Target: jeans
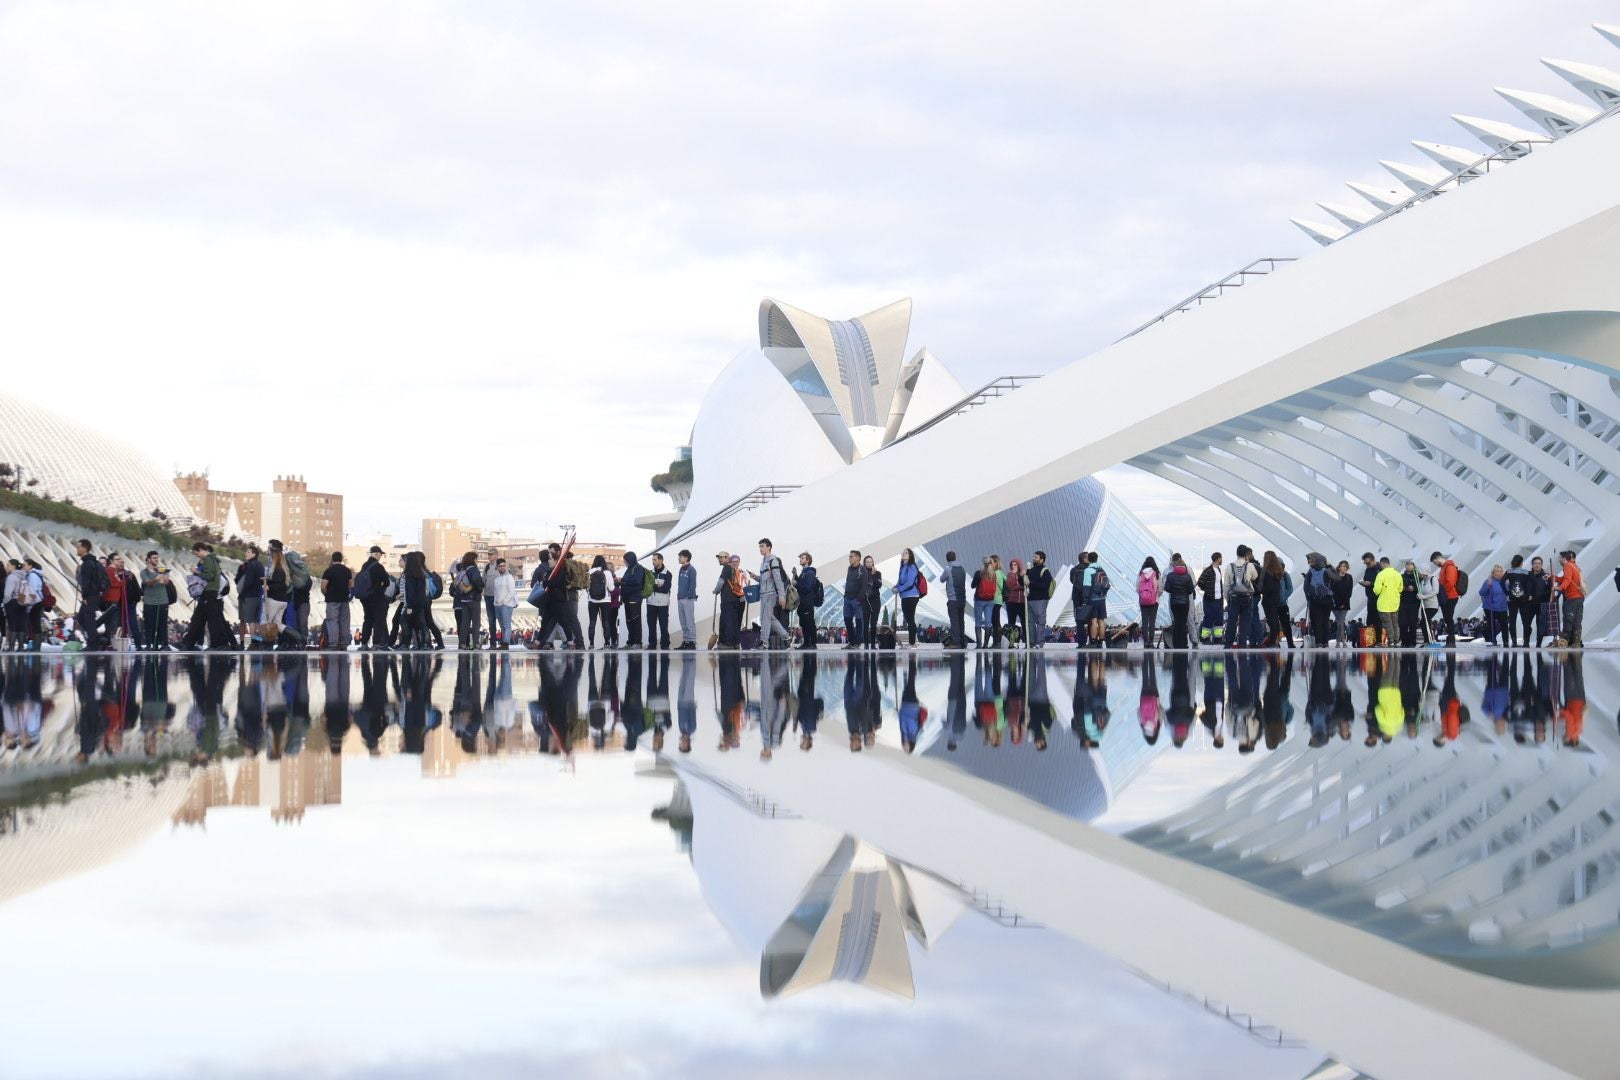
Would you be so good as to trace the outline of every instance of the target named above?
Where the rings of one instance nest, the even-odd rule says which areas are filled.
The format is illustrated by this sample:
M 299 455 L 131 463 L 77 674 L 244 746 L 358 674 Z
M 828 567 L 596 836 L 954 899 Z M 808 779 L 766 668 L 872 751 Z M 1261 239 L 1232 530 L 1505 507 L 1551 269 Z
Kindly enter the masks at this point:
M 1029 600 L 1029 615 L 1028 640 L 1031 645 L 1038 647 L 1044 645 L 1046 638 L 1048 600 Z
M 992 645 L 995 639 L 991 635 L 997 631 L 992 628 L 992 617 L 996 607 L 992 600 L 983 600 L 975 598 L 974 603 L 974 615 L 976 634 L 976 644 L 983 648 L 988 640 Z M 996 620 L 996 628 L 999 629 L 999 620 Z
M 325 607 L 324 628 L 327 648 L 332 649 L 346 650 L 350 643 L 351 634 L 350 625 L 350 603 L 345 600 L 340 602 L 327 601 Z
M 668 649 L 670 645 L 669 624 L 669 607 L 665 605 L 648 604 L 646 608 L 647 622 L 647 646 Z
M 626 645 L 630 648 L 642 646 L 642 600 L 638 599 L 626 599 L 623 603 L 623 610 L 626 628 Z
M 1342 645 L 1349 643 L 1348 624 L 1348 618 L 1349 612 L 1348 608 L 1335 608 L 1332 613 L 1334 622 L 1333 632 L 1335 640 Z
M 949 624 L 949 637 L 946 645 L 957 648 L 966 648 L 965 629 L 965 614 L 966 602 L 962 600 L 948 600 L 947 605 Z
M 1254 595 L 1246 593 L 1234 593 L 1227 600 L 1227 623 L 1225 629 L 1225 647 L 1230 648 L 1243 647 L 1255 643 L 1252 636 L 1255 608 Z
M 510 606 L 496 605 L 492 607 L 494 614 L 494 620 L 491 624 L 492 629 L 498 627 L 498 637 L 501 644 L 509 648 L 512 636 L 512 624 L 514 608 Z
M 847 644 L 858 645 L 863 643 L 866 629 L 865 620 L 866 607 L 863 599 L 846 596 L 844 600 L 843 616 L 847 634 Z
M 458 639 L 458 648 L 465 649 L 477 648 L 481 629 L 480 622 L 481 613 L 478 604 L 474 602 L 455 604 L 453 608 L 456 621 L 456 631 Z
M 1583 645 L 1582 636 L 1582 622 L 1584 611 L 1584 597 L 1578 598 L 1564 597 L 1561 616 L 1562 625 L 1561 630 L 1563 639 L 1570 647 L 1579 647 Z
M 161 605 L 145 605 L 143 609 L 143 629 L 141 644 L 146 648 L 152 650 L 166 651 L 168 643 L 168 604 Z
M 562 625 L 570 644 L 578 648 L 583 648 L 585 643 L 584 631 L 579 618 L 579 590 L 569 589 L 565 591 L 565 599 L 561 616 Z
M 696 599 L 692 598 L 679 598 L 676 603 L 681 644 L 695 644 L 696 640 L 695 615 Z
M 493 638 L 498 621 L 497 607 L 492 597 L 485 596 L 483 600 L 485 616 L 485 623 L 489 628 Z M 492 647 L 495 641 L 491 640 Z

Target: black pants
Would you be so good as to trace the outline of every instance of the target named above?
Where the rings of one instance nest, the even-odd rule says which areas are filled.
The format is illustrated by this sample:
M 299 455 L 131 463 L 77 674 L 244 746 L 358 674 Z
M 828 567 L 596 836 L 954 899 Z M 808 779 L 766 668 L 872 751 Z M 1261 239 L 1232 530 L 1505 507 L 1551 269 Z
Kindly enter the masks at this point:
M 435 648 L 443 649 L 443 637 L 434 617 L 431 606 L 427 606 L 422 610 L 424 626 L 433 641 Z
M 604 647 L 617 644 L 617 627 L 611 603 L 590 603 L 588 615 L 588 643 L 594 647 L 598 623 L 601 623 Z
M 1325 647 L 1329 641 L 1330 633 L 1332 604 L 1331 600 L 1314 600 L 1308 602 L 1308 612 L 1310 621 L 1312 644 L 1317 648 Z
M 647 644 L 652 647 L 668 649 L 670 645 L 669 626 L 669 607 L 649 604 L 646 609 L 647 619 Z
M 1458 602 L 1456 598 L 1448 598 L 1442 594 L 1439 599 L 1442 624 L 1448 646 L 1454 646 L 1456 642 L 1455 609 Z
M 475 649 L 479 646 L 480 623 L 480 611 L 476 601 L 468 603 L 454 605 L 454 610 L 458 640 L 458 647 L 462 649 Z
M 1292 622 L 1287 613 L 1285 605 L 1265 603 L 1263 607 L 1267 623 L 1267 631 L 1274 646 L 1280 646 L 1286 638 L 1289 647 L 1293 647 Z
M 626 629 L 626 646 L 630 648 L 642 646 L 642 601 L 638 599 L 625 599 L 623 607 Z
M 1142 637 L 1145 648 L 1153 648 L 1157 626 L 1158 604 L 1140 604 Z
M 168 605 L 144 605 L 143 610 L 143 630 L 141 643 L 146 649 L 153 650 L 166 651 L 168 644 Z
M 1420 606 L 1416 603 L 1407 604 L 1403 602 L 1399 612 L 1399 622 L 1401 645 L 1407 648 L 1414 647 L 1417 643 L 1418 622 L 1421 612 Z
M 876 632 L 878 626 L 881 604 L 868 598 L 863 605 L 865 624 L 865 638 L 863 642 L 866 646 L 875 648 L 877 643 Z
M 426 607 L 420 607 L 407 611 L 402 603 L 400 610 L 398 645 L 402 648 L 411 649 L 427 648 L 429 639 L 428 628 L 430 617 Z
M 917 634 L 915 614 L 920 597 L 901 597 L 901 605 L 903 617 L 907 628 L 909 644 L 917 644 Z
M 385 596 L 371 596 L 362 600 L 363 618 L 360 643 L 361 647 L 386 647 L 389 643 L 387 614 L 389 602 Z
M 1171 647 L 1175 649 L 1189 649 L 1189 625 L 1190 603 L 1177 603 L 1172 601 L 1170 605 L 1171 617 L 1170 633 L 1171 637 Z
M 76 620 L 78 628 L 83 637 L 87 648 L 104 648 L 105 640 L 101 632 L 100 604 L 90 600 L 80 606 Z
M 965 627 L 965 616 L 966 602 L 962 600 L 948 600 L 947 605 L 949 624 L 949 637 L 946 645 L 957 648 L 966 648 Z
M 570 643 L 578 648 L 583 648 L 585 643 L 584 632 L 579 619 L 579 590 L 570 589 L 566 591 L 566 598 L 561 615 L 561 621 Z
M 815 608 L 808 606 L 800 606 L 797 611 L 800 630 L 802 647 L 813 649 L 817 645 L 815 614 Z
M 1517 643 L 1517 637 L 1522 636 L 1524 646 L 1535 647 L 1540 639 L 1533 634 L 1534 623 L 1538 616 L 1540 605 L 1532 601 L 1510 601 L 1510 618 L 1508 626 L 1509 643 Z M 1522 635 L 1516 634 L 1516 626 L 1522 629 Z
M 1006 612 L 1006 627 L 1010 632 L 1015 626 L 1021 628 L 1027 644 L 1028 628 L 1027 617 L 1027 606 L 1022 602 L 1009 601 L 1005 606 Z M 1008 637 L 1012 641 L 1012 636 L 1009 632 Z
M 722 599 L 720 606 L 720 620 L 717 646 L 724 648 L 736 648 L 739 644 L 739 638 L 744 607 L 742 600 Z

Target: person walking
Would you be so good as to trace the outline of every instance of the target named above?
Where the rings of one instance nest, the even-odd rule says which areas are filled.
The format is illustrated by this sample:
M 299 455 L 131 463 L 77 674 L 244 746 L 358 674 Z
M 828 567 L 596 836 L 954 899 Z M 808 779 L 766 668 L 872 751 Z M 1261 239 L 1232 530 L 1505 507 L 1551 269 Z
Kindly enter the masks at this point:
M 169 569 L 160 562 L 159 551 L 148 551 L 145 556 L 140 576 L 143 609 L 141 647 L 150 651 L 167 652 L 169 644 L 168 628 L 170 604 L 177 599 Z
M 1161 575 L 1156 559 L 1148 554 L 1141 565 L 1136 583 L 1144 649 L 1154 648 L 1161 588 Z
M 1559 570 L 1553 581 L 1554 588 L 1562 600 L 1560 616 L 1562 640 L 1568 648 L 1584 648 L 1582 628 L 1585 593 L 1581 572 L 1576 561 L 1576 554 L 1572 549 L 1559 552 Z
M 1169 568 L 1162 580 L 1162 596 L 1168 601 L 1171 617 L 1170 640 L 1172 649 L 1183 650 L 1190 648 L 1190 614 L 1193 597 L 1197 589 L 1195 581 L 1180 552 L 1172 553 Z
M 1003 581 L 1003 598 L 1006 611 L 1005 638 L 1015 647 L 1021 639 L 1027 648 L 1029 640 L 1028 611 L 1028 577 L 1020 559 L 1015 557 L 1010 560 Z
M 484 580 L 484 596 L 492 602 L 490 608 L 494 613 L 494 620 L 491 624 L 491 650 L 509 651 L 512 637 L 512 627 L 513 615 L 519 603 L 516 578 L 510 571 L 505 558 L 495 558 L 491 572 L 487 573 Z
M 843 614 L 846 632 L 846 648 L 855 648 L 863 644 L 866 634 L 876 627 L 868 627 L 866 619 L 866 600 L 869 589 L 869 574 L 862 560 L 861 551 L 851 549 L 849 553 L 843 592 L 844 606 Z
M 285 647 L 289 644 L 302 647 L 303 641 L 296 628 L 290 607 L 294 600 L 294 590 L 292 570 L 283 548 L 275 547 L 271 551 L 265 577 L 264 634 L 267 643 L 273 640 L 277 647 Z
M 899 598 L 902 616 L 907 627 L 908 643 L 914 648 L 917 644 L 917 632 L 915 614 L 918 603 L 926 588 L 926 581 L 919 569 L 912 549 L 908 547 L 902 550 L 894 588 L 895 595 Z
M 1203 596 L 1201 644 L 1219 645 L 1223 643 L 1216 640 L 1216 630 L 1220 628 L 1224 637 L 1226 576 L 1222 563 L 1222 552 L 1213 552 L 1209 563 L 1199 576 L 1197 586 Z
M 458 651 L 475 650 L 479 648 L 481 608 L 485 593 L 486 579 L 479 569 L 476 552 L 468 551 L 457 561 L 451 581 L 453 611 L 458 641 Z M 495 625 L 493 620 L 490 625 L 493 631 Z
M 692 553 L 687 549 L 681 549 L 678 553 L 676 600 L 681 642 L 678 648 L 682 650 L 696 650 L 696 620 L 695 615 L 698 592 L 696 567 L 692 565 Z
M 639 562 L 635 552 L 627 550 L 624 554 L 625 567 L 619 578 L 621 598 L 626 629 L 625 646 L 630 649 L 643 648 L 642 613 L 647 576 L 646 570 Z
M 87 539 L 80 539 L 75 546 L 80 560 L 76 570 L 76 581 L 80 596 L 80 604 L 77 615 L 77 624 L 87 650 L 95 651 L 107 648 L 108 644 L 100 629 L 100 614 L 102 598 L 110 583 L 105 566 L 94 553 L 92 543 Z
M 757 543 L 761 559 L 758 577 L 761 633 L 760 648 L 768 650 L 777 648 L 776 641 L 780 638 L 783 649 L 791 644 L 791 635 L 787 627 L 789 579 L 780 559 L 775 556 L 770 538 L 763 538 Z
M 1224 636 L 1226 649 L 1241 648 L 1255 644 L 1252 634 L 1256 590 L 1260 579 L 1259 569 L 1252 559 L 1252 550 L 1246 545 L 1239 545 L 1236 549 L 1234 561 L 1227 568 L 1225 584 L 1227 620 Z
M 944 586 L 949 627 L 945 645 L 949 648 L 963 649 L 967 647 L 965 635 L 965 614 L 968 588 L 966 570 L 957 561 L 957 553 L 953 550 L 947 550 L 945 564 L 937 579 Z
M 346 652 L 351 642 L 350 608 L 355 576 L 352 570 L 346 565 L 342 551 L 333 551 L 328 566 L 324 569 L 321 578 L 321 588 L 324 605 L 323 630 L 324 648 Z
M 872 650 L 877 647 L 877 630 L 882 603 L 883 582 L 881 573 L 876 566 L 874 557 L 869 555 L 863 558 L 863 567 L 866 572 L 866 590 L 864 606 L 865 624 L 867 628 L 865 645 Z
M 1510 647 L 1518 647 L 1521 628 L 1525 647 L 1533 645 L 1532 629 L 1539 607 L 1535 600 L 1536 582 L 1531 577 L 1523 555 L 1517 553 L 1512 556 L 1503 580 L 1508 602 L 1507 641 Z
M 1399 612 L 1403 587 L 1402 575 L 1385 559 L 1375 564 L 1379 568 L 1372 585 L 1374 603 L 1381 634 L 1381 645 L 1387 649 L 1399 645 Z
M 1436 550 L 1430 557 L 1431 564 L 1438 569 L 1437 596 L 1447 647 L 1456 647 L 1455 609 L 1464 586 L 1461 573 L 1453 560 Z
M 1044 647 L 1048 631 L 1047 624 L 1048 607 L 1056 585 L 1044 551 L 1038 550 L 1034 552 L 1032 563 L 1027 573 L 1028 583 L 1028 597 L 1030 626 L 1028 640 L 1030 645 L 1037 648 Z
M 669 628 L 670 605 L 675 582 L 673 572 L 667 569 L 661 553 L 653 553 L 652 560 L 653 591 L 647 599 L 646 611 L 647 617 L 647 648 L 669 650 L 671 644 Z
M 1508 596 L 1505 586 L 1505 568 L 1497 563 L 1478 590 L 1484 614 L 1486 640 L 1488 645 L 1507 645 Z
M 188 593 L 194 587 L 198 590 L 194 600 L 193 614 L 181 644 L 182 651 L 200 650 L 206 637 L 209 648 L 216 649 L 224 648 L 234 650 L 241 645 L 224 616 L 223 596 L 227 588 L 227 579 L 211 544 L 199 540 L 193 545 L 192 553 L 198 560 L 194 569 L 195 586 L 188 581 Z
M 794 585 L 798 598 L 797 614 L 800 630 L 802 650 L 815 651 L 817 647 L 816 613 L 824 599 L 824 591 L 810 552 L 800 552 L 794 578 Z

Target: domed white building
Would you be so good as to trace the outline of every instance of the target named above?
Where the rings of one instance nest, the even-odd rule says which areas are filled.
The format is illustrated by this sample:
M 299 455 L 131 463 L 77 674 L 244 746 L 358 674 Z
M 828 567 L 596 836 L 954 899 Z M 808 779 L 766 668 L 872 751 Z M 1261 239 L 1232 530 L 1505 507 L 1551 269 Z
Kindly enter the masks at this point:
M 149 462 L 140 450 L 101 432 L 14 397 L 0 393 L 0 461 L 21 468 L 22 490 L 63 500 L 103 515 L 124 516 L 131 510 L 137 518 L 146 519 L 155 508 L 177 523 L 189 523 L 193 512 L 172 481 Z

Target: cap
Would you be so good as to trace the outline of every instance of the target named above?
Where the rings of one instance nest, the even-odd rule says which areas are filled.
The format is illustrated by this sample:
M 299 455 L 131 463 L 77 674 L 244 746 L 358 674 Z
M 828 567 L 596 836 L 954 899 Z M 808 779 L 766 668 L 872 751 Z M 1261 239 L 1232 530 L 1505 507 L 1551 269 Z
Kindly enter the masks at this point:
M 716 557 L 720 559 L 725 559 L 729 558 L 729 554 L 726 550 L 722 550 L 718 552 Z

